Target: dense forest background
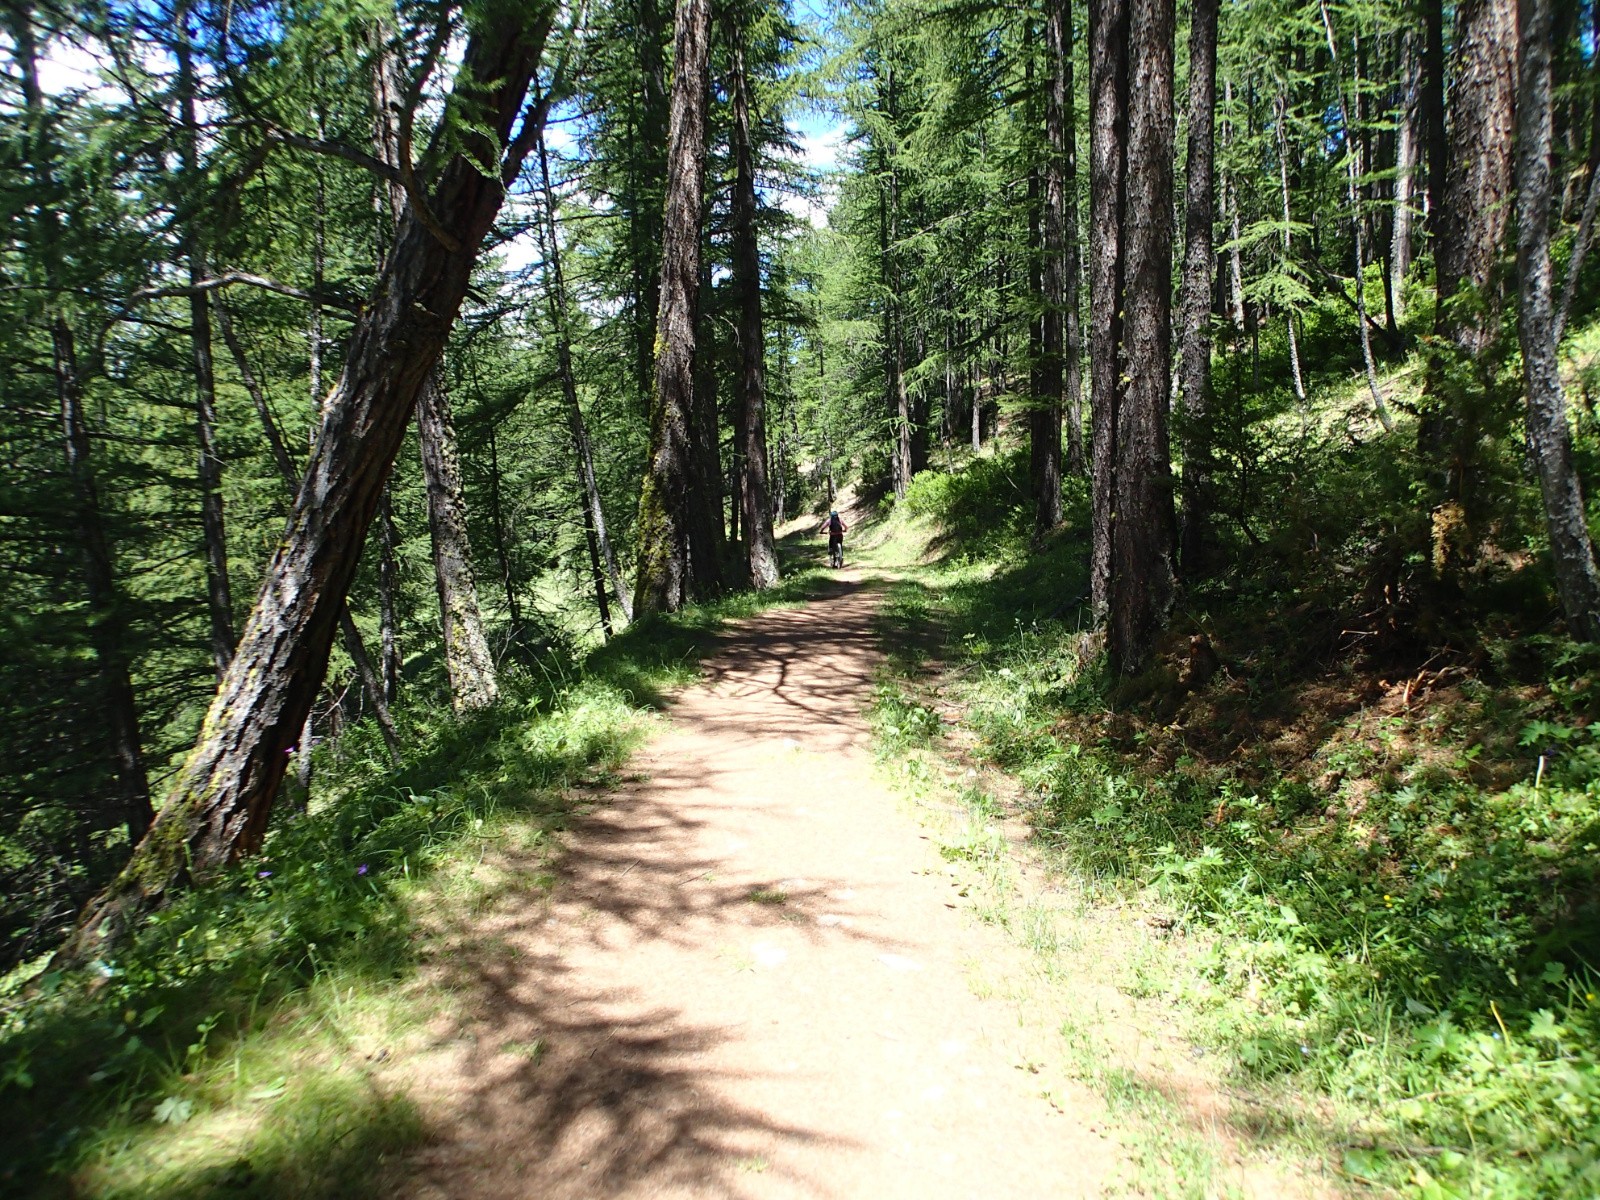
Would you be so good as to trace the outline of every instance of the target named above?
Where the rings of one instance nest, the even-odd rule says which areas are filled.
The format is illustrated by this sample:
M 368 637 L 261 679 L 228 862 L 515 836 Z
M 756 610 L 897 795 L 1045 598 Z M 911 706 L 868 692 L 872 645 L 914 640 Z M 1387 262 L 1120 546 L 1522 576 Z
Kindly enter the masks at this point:
M 1589 259 L 1600 201 L 1600 4 L 1538 0 L 1101 0 L 1014 5 L 875 0 L 801 14 L 782 0 L 601 0 L 586 6 L 179 2 L 9 5 L 5 10 L 0 275 L 0 578 L 6 599 L 0 648 L 0 968 L 99 965 L 181 892 L 225 877 L 300 813 L 324 811 L 490 712 L 544 705 L 629 623 L 670 645 L 663 615 L 781 583 L 777 534 L 835 504 L 893 530 L 932 522 L 919 556 L 951 567 L 907 613 L 944 617 L 979 663 L 1030 680 L 991 734 L 996 761 L 1041 774 L 1059 825 L 1087 828 L 1098 869 L 1125 871 L 1140 837 L 1164 844 L 1163 880 L 1226 910 L 1222 841 L 1278 855 L 1254 886 L 1266 917 L 1305 929 L 1318 870 L 1352 889 L 1327 907 L 1416 905 L 1391 963 L 1354 949 L 1372 929 L 1319 928 L 1293 1003 L 1306 1021 L 1350 962 L 1388 1010 L 1505 1033 L 1502 1011 L 1549 1016 L 1520 1104 L 1600 1112 L 1582 1016 L 1596 936 L 1594 681 L 1600 605 L 1590 502 L 1600 449 L 1600 275 Z M 1094 770 L 1158 772 L 1144 803 L 1060 775 L 1069 743 L 1107 756 Z M 1534 1187 L 1594 1182 L 1593 1116 L 1566 1115 L 1563 1169 Z M 1252 1050 L 1267 1068 L 1289 1070 L 1302 1025 Z M 1341 724 L 1371 710 L 1401 723 L 1341 741 Z M 1422 694 L 1439 696 L 1427 737 L 1403 724 Z M 835 139 L 839 160 L 818 170 L 806 148 Z

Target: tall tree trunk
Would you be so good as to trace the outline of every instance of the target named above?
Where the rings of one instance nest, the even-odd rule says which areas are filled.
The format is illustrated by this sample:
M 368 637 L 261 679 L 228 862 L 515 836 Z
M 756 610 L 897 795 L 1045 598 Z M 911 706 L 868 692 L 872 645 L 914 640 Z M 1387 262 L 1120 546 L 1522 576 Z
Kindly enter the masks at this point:
M 117 816 L 126 827 L 131 845 L 142 839 L 154 817 L 146 771 L 124 621 L 116 588 L 110 548 L 104 532 L 88 427 L 83 410 L 74 337 L 64 317 L 55 315 L 51 328 L 54 370 L 63 429 L 66 461 L 74 497 L 74 521 L 82 555 L 89 614 L 89 636 L 96 658 L 115 778 Z
M 1445 196 L 1449 157 L 1445 95 L 1446 60 L 1444 30 L 1444 0 L 1422 0 L 1425 36 L 1422 103 L 1427 157 L 1427 227 L 1429 235 L 1437 242 L 1446 202 Z
M 418 394 L 416 409 L 441 624 L 444 659 L 453 709 L 465 713 L 488 706 L 499 697 L 496 667 L 485 635 L 473 570 L 456 434 L 449 400 L 437 369 Z
M 1361 210 L 1360 179 L 1362 172 L 1356 153 L 1356 144 L 1350 118 L 1350 109 L 1343 87 L 1338 49 L 1326 0 L 1319 0 L 1321 15 L 1328 44 L 1338 98 L 1337 105 L 1345 147 L 1346 185 L 1347 200 L 1350 205 L 1355 258 L 1355 285 L 1357 320 L 1367 379 L 1376 414 L 1386 432 L 1394 432 L 1394 422 L 1389 413 L 1378 379 L 1373 355 L 1365 297 L 1364 223 Z M 1360 81 L 1358 76 L 1355 89 L 1359 92 Z
M 720 594 L 724 587 L 727 508 L 725 504 L 720 435 L 719 367 L 720 363 L 719 324 L 713 266 L 715 255 L 712 230 L 708 223 L 703 232 L 700 262 L 700 296 L 697 313 L 692 420 L 691 485 L 689 491 L 689 565 L 695 594 L 704 598 Z
M 1064 261 L 1063 266 L 1064 376 L 1068 469 L 1076 476 L 1086 472 L 1086 457 L 1083 436 L 1082 358 L 1083 352 L 1080 313 L 1081 236 L 1079 227 L 1076 98 L 1074 83 L 1074 32 L 1071 0 L 1059 0 L 1061 33 L 1060 60 L 1062 103 Z
M 1291 227 L 1292 222 L 1291 193 L 1288 171 L 1288 142 L 1287 135 L 1288 105 L 1286 95 L 1280 92 L 1275 100 L 1279 176 L 1282 211 L 1281 247 L 1285 268 L 1292 262 L 1292 248 Z M 1301 367 L 1294 311 L 1286 306 L 1285 313 L 1288 349 L 1294 393 L 1303 406 L 1307 398 Z
M 689 575 L 689 492 L 694 474 L 694 376 L 705 159 L 705 130 L 709 67 L 710 0 L 678 0 L 675 39 L 676 71 L 672 89 L 667 188 L 663 230 L 659 317 L 649 459 L 640 502 L 638 572 L 635 611 L 643 615 L 676 610 L 691 598 L 693 582 Z
M 1418 61 L 1415 51 L 1415 34 L 1407 31 L 1401 33 L 1400 86 L 1400 109 L 1395 137 L 1395 173 L 1389 271 L 1392 316 L 1397 324 L 1404 318 L 1404 288 L 1413 259 L 1413 204 L 1414 178 L 1419 158 L 1418 130 L 1421 102 Z
M 1131 674 L 1144 669 L 1173 601 L 1175 532 L 1169 449 L 1171 298 L 1171 219 L 1173 187 L 1174 0 L 1129 0 L 1128 132 L 1124 214 L 1126 391 L 1118 416 L 1117 531 L 1113 564 L 1114 588 L 1106 650 L 1115 669 Z
M 1443 202 L 1434 217 L 1437 294 L 1435 333 L 1462 359 L 1487 362 L 1485 353 L 1496 336 L 1502 297 L 1498 272 L 1511 214 L 1517 46 L 1516 0 L 1464 0 L 1458 14 L 1455 83 L 1451 96 L 1453 119 Z M 1430 365 L 1424 391 L 1433 404 L 1418 426 L 1418 453 L 1428 468 L 1434 491 L 1434 567 L 1441 578 L 1449 578 L 1473 556 L 1479 520 L 1477 447 L 1481 439 L 1482 406 L 1459 403 L 1446 383 L 1448 364 L 1437 357 Z M 1452 302 L 1464 286 L 1475 298 L 1469 305 Z M 1486 393 L 1492 386 L 1485 366 L 1481 386 Z
M 643 413 L 650 414 L 655 380 L 655 344 L 660 312 L 663 203 L 667 168 L 666 153 L 670 120 L 667 74 L 663 52 L 670 32 L 662 17 L 660 0 L 637 0 L 636 58 L 640 84 L 640 120 L 635 161 L 631 164 L 634 208 L 629 217 L 637 311 L 635 315 L 637 372 Z
M 393 517 L 392 487 L 386 484 L 381 497 L 377 517 L 379 528 L 379 584 L 382 698 L 386 703 L 392 705 L 398 697 L 403 667 L 403 659 L 399 646 L 397 600 L 399 581 L 398 547 L 399 538 Z
M 1550 235 L 1552 112 L 1552 0 L 1520 0 L 1521 58 L 1517 101 L 1516 202 L 1519 330 L 1527 395 L 1527 433 L 1539 475 L 1557 587 L 1569 627 L 1575 638 L 1600 642 L 1600 573 L 1587 524 L 1583 492 L 1574 464 L 1558 360 L 1553 311 Z
M 1091 608 L 1096 624 L 1109 622 L 1113 598 L 1113 556 L 1120 525 L 1115 503 L 1120 449 L 1117 435 L 1122 397 L 1123 297 L 1124 276 L 1123 213 L 1125 199 L 1128 6 L 1132 0 L 1089 0 L 1091 124 L 1090 235 L 1090 355 L 1092 480 L 1091 485 Z
M 251 397 L 274 461 L 292 500 L 300 478 L 260 381 L 250 366 L 242 343 L 235 332 L 230 314 L 219 296 L 214 302 L 218 328 L 232 357 L 246 391 Z M 347 651 L 370 702 L 392 762 L 397 766 L 401 760 L 400 743 L 390 709 L 391 699 L 367 652 L 363 641 L 346 604 L 339 614 L 340 631 Z M 297 775 L 303 793 L 309 791 L 311 738 L 311 716 L 308 712 L 306 727 L 297 750 Z
M 518 594 L 518 586 L 510 554 L 508 533 L 504 517 L 501 473 L 494 425 L 490 424 L 487 432 L 490 470 L 489 481 L 491 514 L 496 556 L 500 570 L 502 583 L 505 594 L 512 637 L 518 645 L 523 642 L 525 632 Z
M 199 233 L 201 173 L 199 159 L 199 127 L 196 112 L 196 84 L 188 22 L 188 4 L 180 4 L 175 12 L 178 103 L 182 133 L 179 142 L 187 212 L 182 238 L 191 288 L 189 299 L 192 361 L 195 381 L 197 438 L 199 446 L 198 472 L 205 551 L 210 648 L 216 675 L 220 681 L 234 653 L 235 642 L 221 479 L 222 465 L 216 446 L 216 401 L 209 294 L 200 287 L 208 276 L 205 246 Z
M 459 467 L 459 448 L 448 396 L 443 392 L 441 375 L 436 370 L 417 398 L 417 424 L 427 500 L 431 546 L 439 604 L 442 648 L 453 708 L 458 712 L 475 711 L 493 702 L 499 695 L 497 672 L 488 644 L 474 575 L 464 492 Z M 396 165 L 409 153 L 397 124 L 403 96 L 400 74 L 387 31 L 380 28 L 373 80 L 375 150 L 383 161 Z M 404 191 L 393 184 L 386 190 L 390 208 L 397 220 L 404 206 Z
M 1438 333 L 1451 339 L 1466 356 L 1477 357 L 1493 335 L 1493 322 L 1451 312 L 1448 301 L 1466 284 L 1492 302 L 1493 272 L 1503 250 L 1510 217 L 1517 51 L 1516 0 L 1464 0 L 1459 11 L 1456 56 L 1456 83 L 1451 93 L 1452 124 L 1444 199 L 1437 217 Z
M 740 298 L 739 346 L 741 355 L 740 440 L 735 454 L 741 469 L 737 498 L 742 508 L 745 556 L 751 585 L 760 591 L 777 585 L 780 576 L 773 530 L 767 475 L 765 351 L 761 295 L 760 265 L 756 231 L 756 194 L 749 86 L 744 63 L 744 30 L 740 27 L 733 35 L 733 106 L 736 173 L 733 201 L 734 282 Z
M 1223 186 L 1223 211 L 1229 227 L 1229 293 L 1230 309 L 1236 333 L 1244 333 L 1248 324 L 1244 292 L 1241 241 L 1241 222 L 1237 192 L 1230 174 L 1224 170 L 1222 174 Z M 1224 147 L 1231 146 L 1233 131 L 1231 120 L 1224 120 L 1221 126 Z M 1231 79 L 1224 79 L 1224 104 L 1231 111 L 1233 98 Z
M 276 789 L 324 676 L 341 609 L 366 536 L 419 394 L 434 370 L 463 297 L 478 250 L 528 147 L 528 127 L 543 121 L 542 107 L 516 123 L 551 24 L 550 10 L 510 17 L 501 11 L 471 27 L 449 106 L 460 114 L 449 122 L 450 140 L 439 142 L 440 172 L 422 217 L 413 198 L 370 299 L 356 321 L 340 378 L 330 393 L 314 451 L 235 655 L 169 798 L 123 873 L 86 907 L 57 961 L 62 965 L 82 965 L 123 940 L 141 915 L 165 903 L 191 881 L 211 879 L 262 843 Z M 485 162 L 501 168 L 486 175 Z
M 62 311 L 46 313 L 52 348 L 52 366 L 62 427 L 65 461 L 71 488 L 72 522 L 82 560 L 90 646 L 94 650 L 114 780 L 114 799 L 103 819 L 126 826 L 131 845 L 138 842 L 154 819 L 132 678 L 127 628 L 117 590 L 111 547 L 105 533 L 73 331 Z M 27 6 L 7 9 L 6 20 L 20 72 L 28 142 L 27 160 L 47 196 L 55 191 L 55 146 L 38 76 L 36 36 Z M 61 214 L 48 201 L 36 210 L 43 287 L 53 305 L 62 288 Z
M 1174 38 L 1173 0 L 1097 0 L 1091 10 L 1093 269 L 1095 468 L 1091 587 L 1095 607 L 1106 623 L 1106 652 L 1114 670 L 1133 675 L 1145 667 L 1172 603 L 1175 587 L 1172 559 L 1175 535 L 1168 442 Z
M 1042 395 L 1035 396 L 1035 424 L 1032 432 L 1036 531 L 1043 533 L 1055 528 L 1062 520 L 1061 476 L 1065 341 L 1064 332 L 1068 232 L 1066 225 L 1067 146 L 1066 111 L 1071 101 L 1066 53 L 1070 37 L 1066 30 L 1066 0 L 1049 0 L 1046 9 L 1045 41 L 1049 72 L 1046 80 L 1042 271 L 1041 377 Z
M 1183 422 L 1183 499 L 1180 556 L 1185 574 L 1196 577 L 1202 570 L 1208 534 L 1212 464 L 1208 424 L 1211 353 L 1210 327 L 1213 267 L 1215 83 L 1219 0 L 1194 0 L 1191 12 L 1184 263 L 1179 296 L 1180 347 L 1179 392 Z
M 572 361 L 569 305 L 556 220 L 556 206 L 543 134 L 539 135 L 537 149 L 544 205 L 544 229 L 539 250 L 548 266 L 547 306 L 556 340 L 558 365 L 570 435 L 573 443 L 580 495 L 584 505 L 586 543 L 589 547 L 598 614 L 607 637 L 611 636 L 612 624 L 606 592 L 606 578 L 599 572 L 602 558 L 618 603 L 626 619 L 632 620 L 632 608 L 607 527 L 593 463 L 592 449 L 578 396 Z

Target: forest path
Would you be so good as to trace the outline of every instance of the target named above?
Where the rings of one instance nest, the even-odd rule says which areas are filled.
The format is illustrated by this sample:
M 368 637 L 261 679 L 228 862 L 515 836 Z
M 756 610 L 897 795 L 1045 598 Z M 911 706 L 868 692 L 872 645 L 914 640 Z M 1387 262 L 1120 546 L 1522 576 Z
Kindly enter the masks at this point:
M 1075 1085 L 1042 1097 L 1012 1003 L 989 997 L 975 974 L 1019 953 L 1007 935 L 962 917 L 934 844 L 875 774 L 865 714 L 881 658 L 871 622 L 880 594 L 873 582 L 847 570 L 821 599 L 796 609 L 770 611 L 726 630 L 701 682 L 676 696 L 663 731 L 633 760 L 631 781 L 600 800 L 570 831 L 550 903 L 496 908 L 456 931 L 445 972 L 459 996 L 450 1036 L 405 1072 L 437 1136 L 409 1165 L 403 1194 L 428 1198 L 769 1197 L 1074 1197 L 1098 1195 L 1113 1177 L 1119 1147 L 1104 1134 L 1103 1103 Z

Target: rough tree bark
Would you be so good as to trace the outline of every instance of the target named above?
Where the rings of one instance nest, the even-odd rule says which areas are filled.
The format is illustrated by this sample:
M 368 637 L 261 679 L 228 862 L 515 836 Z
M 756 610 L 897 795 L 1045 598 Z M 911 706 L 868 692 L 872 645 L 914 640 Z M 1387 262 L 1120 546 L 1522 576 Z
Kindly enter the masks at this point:
M 1458 35 L 1455 48 L 1456 80 L 1450 96 L 1452 115 L 1444 196 L 1435 222 L 1439 305 L 1437 333 L 1452 340 L 1463 354 L 1476 358 L 1494 334 L 1493 322 L 1453 311 L 1449 302 L 1465 284 L 1493 300 L 1494 269 L 1503 250 L 1511 212 L 1517 47 L 1516 0 L 1463 0 L 1458 17 Z
M 125 626 L 116 584 L 111 548 L 104 529 L 91 440 L 84 409 L 74 333 L 62 311 L 47 311 L 54 381 L 62 426 L 65 460 L 72 498 L 72 521 L 82 559 L 90 644 L 95 654 L 113 769 L 114 798 L 105 819 L 125 825 L 131 843 L 138 843 L 154 818 L 146 771 Z M 54 141 L 38 77 L 36 36 L 27 6 L 8 8 L 6 22 L 20 71 L 28 144 L 26 157 L 45 196 L 56 192 Z M 56 206 L 47 200 L 36 208 L 44 290 L 53 299 L 63 288 L 62 219 Z
M 57 961 L 63 965 L 81 964 L 109 952 L 138 919 L 193 881 L 211 878 L 259 846 L 288 757 L 322 681 L 345 595 L 418 395 L 434 369 L 463 297 L 477 253 L 544 112 L 540 108 L 517 120 L 550 27 L 550 12 L 502 3 L 476 9 L 450 105 L 454 128 L 437 146 L 443 164 L 432 192 L 410 202 L 372 296 L 352 332 L 343 370 L 325 406 L 320 433 L 288 520 L 232 662 L 172 793 L 127 866 L 110 886 L 87 905 Z M 415 211 L 420 200 L 432 210 L 424 218 Z M 487 176 L 482 163 L 502 167 Z
M 440 615 L 442 647 L 453 708 L 458 712 L 471 712 L 493 703 L 499 693 L 496 665 L 488 646 L 474 574 L 464 491 L 460 474 L 458 442 L 449 400 L 437 371 L 420 392 L 416 406 L 421 460 L 425 479 L 431 546 Z M 381 161 L 398 165 L 410 153 L 399 128 L 403 95 L 398 68 L 387 31 L 380 27 L 377 33 L 378 50 L 373 73 L 374 147 Z M 392 184 L 387 189 L 388 204 L 397 221 L 404 208 L 404 190 Z
M 676 73 L 671 91 L 667 191 L 663 229 L 659 312 L 649 458 L 640 501 L 638 574 L 634 607 L 640 615 L 677 610 L 693 596 L 696 581 L 689 574 L 689 493 L 694 471 L 694 377 L 705 156 L 705 129 L 709 68 L 710 0 L 679 0 L 675 33 Z
M 1464 360 L 1478 361 L 1496 336 L 1502 296 L 1498 271 L 1511 215 L 1517 47 L 1516 0 L 1464 0 L 1458 12 L 1451 128 L 1442 204 L 1433 217 L 1437 287 L 1435 334 Z M 1477 449 L 1480 438 L 1482 405 L 1462 403 L 1449 389 L 1447 363 L 1436 355 L 1423 386 L 1433 405 L 1418 424 L 1418 452 L 1433 487 L 1433 565 L 1440 580 L 1449 581 L 1473 556 L 1479 519 Z M 1475 299 L 1470 304 L 1456 301 L 1465 287 Z M 1492 383 L 1485 375 L 1480 384 L 1486 391 Z
M 230 352 L 241 380 L 254 405 L 275 464 L 292 499 L 300 478 L 260 381 L 250 366 L 242 343 L 238 337 L 225 304 L 219 296 L 214 302 L 218 330 Z M 392 762 L 398 766 L 401 760 L 400 743 L 390 709 L 391 701 L 383 681 L 374 667 L 346 603 L 339 614 L 339 627 L 346 648 L 373 709 Z M 305 775 L 301 783 L 309 787 L 310 716 L 298 749 Z
M 1202 572 L 1208 533 L 1212 468 L 1208 417 L 1211 350 L 1210 322 L 1212 293 L 1214 198 L 1214 144 L 1216 93 L 1215 85 L 1219 0 L 1194 0 L 1191 10 L 1189 96 L 1183 268 L 1178 301 L 1180 330 L 1179 398 L 1183 419 L 1182 436 L 1183 460 L 1180 558 L 1185 575 L 1194 576 Z
M 744 62 L 744 29 L 733 30 L 733 133 L 736 167 L 733 202 L 734 283 L 740 299 L 739 341 L 741 394 L 736 402 L 740 408 L 738 460 L 741 471 L 737 499 L 742 509 L 743 543 L 750 584 L 759 591 L 776 586 L 780 577 L 773 528 L 768 482 L 765 410 L 765 349 L 756 222 L 757 209 L 749 84 Z
M 1428 234 L 1437 240 L 1444 201 L 1448 160 L 1447 121 L 1445 107 L 1445 79 L 1446 63 L 1444 29 L 1444 0 L 1422 0 L 1425 36 L 1422 87 L 1422 103 L 1427 164 L 1426 213 Z
M 1174 36 L 1175 16 L 1171 0 L 1094 0 L 1091 29 L 1091 83 L 1094 129 L 1092 190 L 1094 255 L 1092 311 L 1097 327 L 1092 363 L 1095 380 L 1095 519 L 1091 585 L 1096 608 L 1105 618 L 1107 655 L 1114 671 L 1132 675 L 1145 668 L 1176 591 L 1172 559 L 1175 537 L 1168 436 L 1170 320 Z M 1105 318 L 1105 313 L 1123 313 L 1121 324 Z
M 1108 621 L 1112 602 L 1112 558 L 1116 534 L 1115 496 L 1119 448 L 1117 434 L 1121 402 L 1123 257 L 1122 220 L 1125 180 L 1128 0 L 1090 0 L 1089 17 L 1090 54 L 1090 299 L 1091 483 L 1091 611 L 1097 625 Z
M 1600 572 L 1586 522 L 1583 491 L 1572 460 L 1571 441 L 1559 368 L 1553 310 L 1550 241 L 1552 110 L 1551 52 L 1553 0 L 1521 0 L 1518 13 L 1521 27 L 1521 56 L 1517 112 L 1518 137 L 1515 160 L 1519 330 L 1527 395 L 1527 434 L 1538 471 L 1558 590 L 1569 628 L 1575 637 L 1600 642 Z

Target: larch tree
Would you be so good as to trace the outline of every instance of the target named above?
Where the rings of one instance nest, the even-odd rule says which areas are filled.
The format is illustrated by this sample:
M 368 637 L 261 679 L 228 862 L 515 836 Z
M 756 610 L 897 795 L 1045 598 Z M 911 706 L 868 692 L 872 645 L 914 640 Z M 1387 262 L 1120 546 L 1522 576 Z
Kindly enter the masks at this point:
M 20 77 L 24 123 L 21 152 L 38 194 L 32 198 L 31 218 L 18 222 L 33 243 L 37 291 L 47 300 L 36 308 L 34 319 L 48 331 L 52 383 L 55 391 L 70 498 L 71 522 L 82 563 L 82 582 L 89 613 L 88 628 L 114 776 L 115 794 L 108 824 L 123 824 L 131 844 L 143 836 L 154 817 L 132 677 L 123 600 L 118 587 L 112 550 L 105 526 L 98 476 L 85 406 L 77 343 L 70 312 L 58 299 L 69 293 L 63 209 L 72 210 L 57 182 L 57 144 L 39 78 L 37 37 L 31 7 L 22 5 L 8 9 L 6 28 L 11 37 Z
M 435 369 L 485 235 L 545 118 L 543 107 L 525 108 L 525 98 L 551 28 L 553 11 L 497 2 L 470 9 L 468 34 L 451 96 L 424 161 L 438 164 L 431 178 L 417 174 L 410 162 L 398 167 L 408 203 L 368 305 L 356 319 L 340 376 L 328 395 L 314 449 L 232 662 L 169 797 L 121 874 L 85 908 L 58 961 L 78 965 L 110 951 L 139 919 L 191 883 L 210 879 L 260 845 L 284 768 L 324 676 L 345 597 L 418 396 Z
M 1091 178 L 1091 284 L 1094 445 L 1091 601 L 1105 627 L 1107 654 L 1115 672 L 1134 675 L 1145 668 L 1173 602 L 1175 525 L 1168 441 L 1174 56 L 1173 0 L 1096 0 L 1091 10 L 1092 173 Z
M 1446 164 L 1438 210 L 1433 215 L 1436 291 L 1435 332 L 1441 348 L 1431 361 L 1425 386 L 1428 406 L 1418 426 L 1418 450 L 1431 475 L 1432 556 L 1435 573 L 1448 582 L 1472 559 L 1479 524 L 1480 448 L 1491 417 L 1494 368 L 1487 353 L 1497 336 L 1496 314 L 1504 297 L 1501 271 L 1512 207 L 1514 111 L 1517 82 L 1517 0 L 1464 0 L 1458 12 Z
M 1211 323 L 1214 259 L 1215 181 L 1214 158 L 1218 0 L 1196 0 L 1192 6 L 1189 45 L 1189 94 L 1184 227 L 1185 246 L 1178 302 L 1179 358 L 1176 401 L 1181 408 L 1183 461 L 1180 560 L 1187 577 L 1203 572 L 1208 530 L 1212 466 L 1208 429 L 1211 356 Z
M 761 591 L 780 582 L 772 519 L 773 513 L 768 482 L 766 418 L 766 347 L 762 307 L 762 278 L 756 225 L 757 213 L 751 86 L 745 63 L 745 19 L 737 12 L 730 24 L 735 181 L 732 205 L 734 285 L 738 293 L 739 394 L 736 398 L 739 478 L 735 503 L 740 510 L 745 566 L 750 584 Z
M 1519 337 L 1522 349 L 1528 439 L 1540 484 L 1557 588 L 1567 623 L 1574 636 L 1592 642 L 1600 641 L 1600 572 L 1588 526 L 1582 485 L 1573 461 L 1571 437 L 1558 358 L 1550 250 L 1552 115 L 1552 78 L 1551 55 L 1553 0 L 1521 0 L 1518 8 L 1521 42 L 1517 104 L 1517 141 L 1515 161 Z
M 667 188 L 664 215 L 649 459 L 640 499 L 638 566 L 634 607 L 638 615 L 669 612 L 714 589 L 720 580 L 720 565 L 690 551 L 711 542 L 708 531 L 696 529 L 695 370 L 701 270 L 701 240 L 706 154 L 705 138 L 709 84 L 710 0 L 680 0 L 676 15 L 674 67 L 668 140 Z

